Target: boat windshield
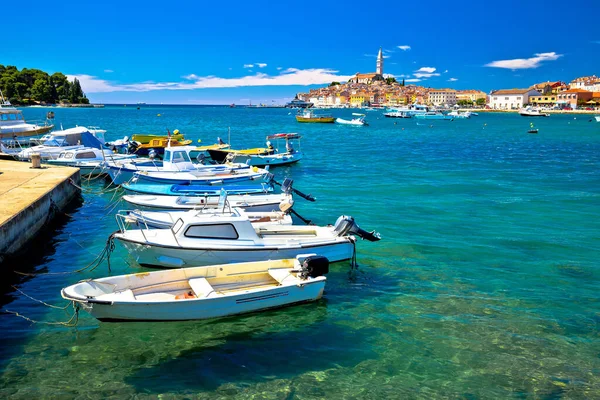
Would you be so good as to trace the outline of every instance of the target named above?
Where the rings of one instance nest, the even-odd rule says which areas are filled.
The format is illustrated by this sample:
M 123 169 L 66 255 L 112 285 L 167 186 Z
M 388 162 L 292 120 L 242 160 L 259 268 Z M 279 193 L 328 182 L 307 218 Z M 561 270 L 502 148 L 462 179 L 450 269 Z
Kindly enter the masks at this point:
M 181 218 L 177 220 L 173 226 L 172 229 L 175 234 L 177 234 L 179 230 L 180 230 L 183 225 L 184 224 L 182 219 Z

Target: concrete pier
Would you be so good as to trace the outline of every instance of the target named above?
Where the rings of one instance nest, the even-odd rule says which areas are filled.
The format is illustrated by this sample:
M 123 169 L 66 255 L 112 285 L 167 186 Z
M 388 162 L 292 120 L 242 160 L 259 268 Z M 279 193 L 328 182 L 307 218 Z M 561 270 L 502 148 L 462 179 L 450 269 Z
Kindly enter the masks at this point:
M 24 249 L 28 242 L 35 237 L 48 222 L 56 209 L 61 210 L 74 198 L 79 194 L 79 190 L 70 180 L 79 186 L 80 182 L 80 176 L 78 168 L 44 166 L 43 168 L 35 169 L 31 168 L 31 163 L 0 160 L 0 264 L 6 258 Z

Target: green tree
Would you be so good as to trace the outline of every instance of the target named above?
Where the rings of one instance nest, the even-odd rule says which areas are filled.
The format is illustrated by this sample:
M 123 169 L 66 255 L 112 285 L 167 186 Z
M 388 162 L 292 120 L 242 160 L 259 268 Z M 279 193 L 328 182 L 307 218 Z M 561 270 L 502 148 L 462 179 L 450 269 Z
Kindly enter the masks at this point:
M 397 83 L 396 79 L 393 77 L 387 77 L 389 78 L 385 78 L 385 81 L 387 85 L 391 85 L 393 83 Z
M 401 86 L 404 87 L 405 85 L 405 81 L 403 78 Z
M 35 80 L 35 81 L 31 89 L 31 95 L 34 100 L 40 102 L 49 103 L 53 102 L 51 85 L 48 78 L 39 78 Z
M 335 81 L 333 82 L 329 85 L 329 87 L 336 86 L 340 85 L 340 82 Z
M 79 103 L 79 99 L 83 97 L 84 97 L 84 95 L 79 82 L 77 78 L 74 78 L 72 85 L 70 87 L 69 100 L 70 102 L 75 104 Z
M 476 101 L 476 105 L 479 106 L 485 106 L 486 102 L 486 99 L 484 98 L 478 98 Z

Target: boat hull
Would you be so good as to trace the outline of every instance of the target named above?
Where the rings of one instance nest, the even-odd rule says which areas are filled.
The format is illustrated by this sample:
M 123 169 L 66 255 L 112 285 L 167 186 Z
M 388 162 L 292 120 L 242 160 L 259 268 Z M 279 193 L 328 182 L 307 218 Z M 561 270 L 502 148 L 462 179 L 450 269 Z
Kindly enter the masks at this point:
M 161 210 L 187 210 L 205 207 L 216 207 L 219 201 L 219 197 L 215 196 L 208 197 L 200 196 L 182 196 L 178 197 L 163 195 L 156 196 L 134 195 L 125 195 L 122 199 L 137 207 L 154 211 Z M 232 207 L 240 207 L 247 211 L 260 212 L 267 212 L 277 210 L 280 203 L 286 199 L 286 196 L 276 195 L 271 195 L 263 196 L 259 195 L 251 196 L 240 196 L 239 199 L 234 194 L 226 199 Z
M 15 137 L 29 137 L 47 133 L 51 131 L 54 127 L 54 125 L 47 125 L 43 126 L 37 126 L 31 129 L 23 130 L 14 129 L 6 128 L 0 130 L 0 139 L 10 138 L 11 139 Z
M 221 187 L 215 186 L 191 185 L 176 185 L 136 184 L 122 184 L 127 193 L 138 194 L 177 196 L 187 195 L 192 196 L 220 196 Z M 237 185 L 224 188 L 228 195 L 231 194 L 262 194 L 273 191 L 272 187 L 263 183 L 252 185 Z
M 328 258 L 332 262 L 342 261 L 352 258 L 354 247 L 350 239 L 333 242 L 313 244 L 308 243 L 283 246 L 240 246 L 236 248 L 201 247 L 191 248 L 172 247 L 131 241 L 123 238 L 120 233 L 115 236 L 127 249 L 132 256 L 141 266 L 157 268 L 176 268 L 202 266 L 216 264 L 237 263 L 255 261 L 273 260 L 295 258 L 300 254 L 315 253 Z
M 332 117 L 324 117 L 308 118 L 300 116 L 296 116 L 296 118 L 297 122 L 306 123 L 334 123 L 336 118 Z

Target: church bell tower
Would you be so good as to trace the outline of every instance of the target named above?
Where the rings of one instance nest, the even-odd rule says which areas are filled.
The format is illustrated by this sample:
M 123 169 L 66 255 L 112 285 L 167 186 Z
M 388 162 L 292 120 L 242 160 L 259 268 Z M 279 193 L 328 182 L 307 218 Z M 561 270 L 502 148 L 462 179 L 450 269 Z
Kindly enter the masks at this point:
M 376 69 L 376 73 L 382 75 L 383 75 L 383 66 L 384 62 L 382 53 L 382 49 L 380 46 L 379 52 L 377 58 Z

